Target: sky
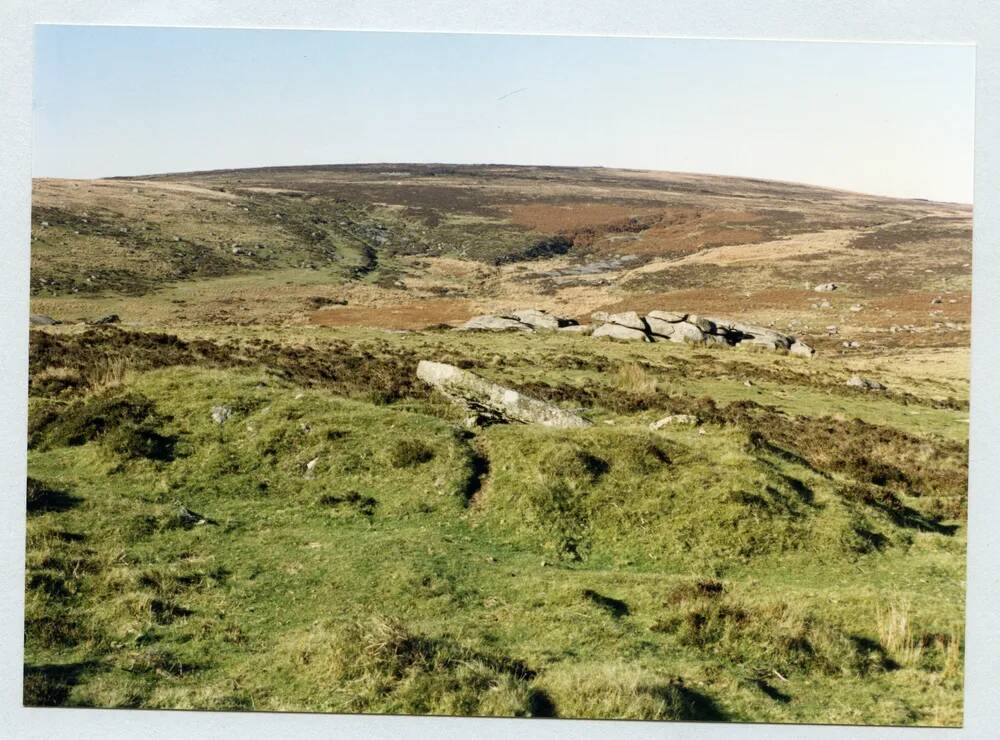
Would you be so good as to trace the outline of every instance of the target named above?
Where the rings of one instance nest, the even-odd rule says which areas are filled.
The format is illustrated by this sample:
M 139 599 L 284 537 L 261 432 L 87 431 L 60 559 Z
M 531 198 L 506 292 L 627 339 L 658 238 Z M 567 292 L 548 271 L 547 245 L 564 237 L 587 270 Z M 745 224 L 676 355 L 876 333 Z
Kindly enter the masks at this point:
M 974 50 L 972 46 L 315 31 L 37 26 L 34 89 L 34 176 L 82 178 L 260 166 L 373 162 L 493 163 L 620 167 L 720 174 L 792 181 L 885 195 L 972 203 L 974 140 Z

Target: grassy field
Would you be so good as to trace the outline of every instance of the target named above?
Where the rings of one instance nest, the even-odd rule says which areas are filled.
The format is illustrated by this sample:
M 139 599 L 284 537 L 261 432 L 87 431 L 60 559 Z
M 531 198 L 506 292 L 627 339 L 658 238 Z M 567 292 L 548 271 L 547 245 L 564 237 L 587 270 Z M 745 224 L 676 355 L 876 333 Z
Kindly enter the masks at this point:
M 213 173 L 126 180 L 37 183 L 32 309 L 65 322 L 31 331 L 24 698 L 31 705 L 355 712 L 955 726 L 962 723 L 968 412 L 968 249 L 960 207 L 853 196 L 747 181 L 663 175 L 593 171 L 431 168 L 389 187 L 373 168 Z M 556 333 L 457 333 L 443 325 L 510 304 L 539 306 L 582 317 L 602 307 L 703 309 L 793 328 L 821 350 L 815 358 L 668 343 L 630 345 Z M 462 411 L 415 378 L 419 359 L 446 362 L 584 415 L 594 426 L 567 431 L 512 424 L 467 429 Z M 845 282 L 828 300 L 803 285 L 831 275 Z M 102 215 L 103 233 L 72 233 L 83 212 Z M 855 373 L 879 378 L 887 389 L 867 392 L 844 384 Z M 696 414 L 699 425 L 648 426 L 667 414 Z M 869 229 L 907 219 L 882 249 Z M 746 258 L 767 265 L 767 279 L 745 284 Z M 619 250 L 638 259 L 590 272 Z M 119 313 L 117 326 L 88 326 L 84 320 Z M 885 276 L 862 280 L 859 263 Z M 794 245 L 784 256 L 773 250 L 776 239 Z

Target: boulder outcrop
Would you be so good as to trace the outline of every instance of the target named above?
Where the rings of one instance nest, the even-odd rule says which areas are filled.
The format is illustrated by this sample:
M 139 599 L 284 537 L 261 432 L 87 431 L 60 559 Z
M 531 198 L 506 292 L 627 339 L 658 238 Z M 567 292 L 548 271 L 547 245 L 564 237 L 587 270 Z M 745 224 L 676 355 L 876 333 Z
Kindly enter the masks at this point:
M 504 314 L 477 316 L 458 328 L 464 330 L 498 331 L 509 330 L 525 331 L 556 330 L 627 342 L 649 342 L 666 341 L 707 345 L 738 346 L 784 352 L 803 357 L 811 357 L 816 353 L 813 348 L 793 336 L 786 335 L 771 328 L 735 320 L 662 310 L 651 310 L 644 316 L 634 311 L 613 313 L 595 312 L 591 314 L 593 324 L 581 325 L 572 319 L 554 315 L 539 309 L 520 309 Z
M 540 309 L 529 308 L 516 310 L 508 313 L 485 315 L 474 317 L 457 329 L 465 331 L 495 331 L 516 330 L 521 331 L 554 330 L 576 325 L 576 321 L 570 318 L 554 315 Z

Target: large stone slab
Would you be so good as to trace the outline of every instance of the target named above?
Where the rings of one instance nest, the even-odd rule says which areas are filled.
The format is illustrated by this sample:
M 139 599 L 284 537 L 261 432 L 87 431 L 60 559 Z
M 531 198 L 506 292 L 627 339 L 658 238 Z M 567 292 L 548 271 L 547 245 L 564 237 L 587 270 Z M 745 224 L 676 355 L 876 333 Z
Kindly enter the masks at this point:
M 457 328 L 460 331 L 504 331 L 513 330 L 529 332 L 534 330 L 531 326 L 514 318 L 504 316 L 492 315 L 476 316 Z
M 631 328 L 613 323 L 604 323 L 599 326 L 593 331 L 592 336 L 596 338 L 602 337 L 622 341 L 634 341 L 647 342 L 652 341 L 648 335 L 642 330 Z
M 528 309 L 520 309 L 510 312 L 511 317 L 536 329 L 549 330 L 554 330 L 563 327 L 578 324 L 575 320 L 569 318 L 554 315 L 539 309 L 530 308 Z
M 595 312 L 590 317 L 596 322 L 613 324 L 641 331 L 646 331 L 646 325 L 642 317 L 635 311 L 610 314 L 606 312 Z
M 683 321 L 687 318 L 687 314 L 658 310 L 647 312 L 646 316 L 647 322 L 651 319 L 656 319 L 664 322 L 675 323 Z
M 650 333 L 656 337 L 660 337 L 669 338 L 674 332 L 677 323 L 661 319 L 648 314 L 646 320 Z
M 794 341 L 792 337 L 786 335 L 769 328 L 740 322 L 732 322 L 729 330 L 742 334 L 759 344 L 763 344 L 772 343 L 784 349 L 788 349 Z
M 575 428 L 591 426 L 590 422 L 575 414 L 543 401 L 526 396 L 519 392 L 488 381 L 470 372 L 445 363 L 421 360 L 417 368 L 417 377 L 432 386 L 455 403 L 459 403 L 475 413 L 492 421 L 525 423 L 561 428 Z
M 680 343 L 686 342 L 691 343 L 700 343 L 704 342 L 705 334 L 699 327 L 685 321 L 674 324 L 674 328 L 673 332 L 670 336 L 670 341 Z
M 585 335 L 589 335 L 593 333 L 594 329 L 593 325 L 589 324 L 574 324 L 570 325 L 559 327 L 559 331 L 561 332 Z

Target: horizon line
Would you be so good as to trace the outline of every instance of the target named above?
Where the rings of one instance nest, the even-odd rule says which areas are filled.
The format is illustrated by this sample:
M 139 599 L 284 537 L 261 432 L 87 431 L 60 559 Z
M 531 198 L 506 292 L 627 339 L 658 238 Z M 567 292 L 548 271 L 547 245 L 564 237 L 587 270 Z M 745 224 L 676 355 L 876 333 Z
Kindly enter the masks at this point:
M 805 187 L 839 193 L 901 201 L 917 201 L 947 205 L 974 207 L 974 201 L 940 200 L 919 196 L 894 195 L 854 190 L 825 184 L 718 172 L 671 170 L 624 166 L 587 164 L 583 165 L 532 164 L 493 162 L 395 161 L 351 161 L 301 164 L 259 165 L 232 167 L 212 167 L 204 169 L 167 171 L 149 173 L 106 175 L 86 178 L 45 175 L 32 175 L 32 180 L 138 180 L 159 177 L 260 170 L 269 170 L 373 166 L 418 166 L 495 167 L 565 169 L 598 169 L 656 173 L 674 175 L 725 178 Z

